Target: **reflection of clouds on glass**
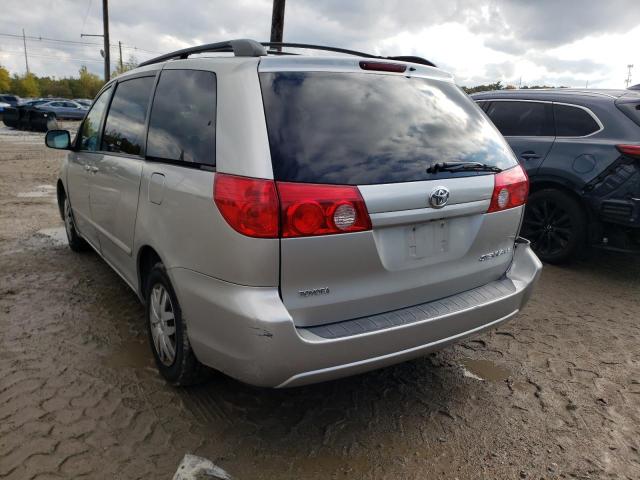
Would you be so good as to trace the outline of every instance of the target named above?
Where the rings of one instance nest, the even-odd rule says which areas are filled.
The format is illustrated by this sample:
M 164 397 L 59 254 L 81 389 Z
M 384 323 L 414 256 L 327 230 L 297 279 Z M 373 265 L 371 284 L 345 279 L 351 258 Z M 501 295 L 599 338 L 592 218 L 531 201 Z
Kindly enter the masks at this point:
M 145 118 L 151 91 L 155 77 L 143 77 L 122 82 L 118 85 L 108 113 L 103 141 L 103 150 L 139 154 L 142 148 Z
M 147 155 L 165 159 L 211 164 L 215 163 L 214 141 L 215 137 L 215 119 L 216 85 L 215 74 L 211 72 L 188 70 L 165 70 L 161 75 L 151 115 L 148 140 Z
M 306 72 L 302 73 L 263 73 L 261 77 L 275 175 L 280 179 L 295 181 L 360 184 L 414 181 L 432 178 L 425 170 L 432 163 L 438 161 L 479 161 L 506 169 L 516 163 L 512 154 L 504 141 L 483 116 L 473 102 L 453 84 L 421 78 L 385 75 Z

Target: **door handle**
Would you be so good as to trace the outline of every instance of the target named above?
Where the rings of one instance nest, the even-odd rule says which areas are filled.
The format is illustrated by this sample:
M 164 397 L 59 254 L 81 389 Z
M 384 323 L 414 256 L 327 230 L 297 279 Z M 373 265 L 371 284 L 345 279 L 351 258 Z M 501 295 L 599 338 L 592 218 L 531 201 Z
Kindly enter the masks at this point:
M 525 160 L 539 159 L 541 158 L 540 155 L 539 155 L 532 151 L 527 151 L 520 154 L 521 158 Z
M 91 171 L 91 167 L 89 165 L 85 165 L 85 171 L 89 172 Z

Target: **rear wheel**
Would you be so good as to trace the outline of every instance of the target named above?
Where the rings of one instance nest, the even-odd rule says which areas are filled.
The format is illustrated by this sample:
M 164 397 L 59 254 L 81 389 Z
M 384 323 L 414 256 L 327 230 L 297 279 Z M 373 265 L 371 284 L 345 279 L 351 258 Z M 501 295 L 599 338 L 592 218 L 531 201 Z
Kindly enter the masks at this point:
M 88 249 L 88 245 L 84 239 L 79 236 L 76 229 L 72 210 L 68 198 L 64 195 L 63 204 L 63 216 L 65 228 L 69 246 L 73 252 L 80 252 Z
M 572 259 L 579 251 L 584 244 L 586 236 L 586 215 L 578 201 L 565 192 L 555 189 L 542 189 L 530 195 L 526 207 L 522 230 L 522 236 L 532 241 L 532 247 L 540 259 L 548 263 L 562 263 Z
M 160 374 L 171 384 L 183 386 L 196 383 L 206 378 L 207 370 L 196 358 L 188 339 L 186 325 L 183 320 L 178 300 L 165 269 L 162 263 L 156 263 L 150 272 L 145 283 L 146 287 L 146 310 L 147 324 L 151 348 Z

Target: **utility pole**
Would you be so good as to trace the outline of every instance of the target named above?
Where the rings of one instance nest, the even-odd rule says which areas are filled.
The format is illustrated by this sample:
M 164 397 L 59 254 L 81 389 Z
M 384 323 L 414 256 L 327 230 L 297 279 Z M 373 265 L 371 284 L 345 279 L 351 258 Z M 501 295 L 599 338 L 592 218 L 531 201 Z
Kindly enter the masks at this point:
M 123 66 L 122 51 L 122 45 L 121 41 L 118 41 L 119 49 L 119 58 L 120 72 L 122 73 L 124 70 Z
M 28 59 L 26 43 L 26 39 L 24 27 L 22 30 L 23 38 L 24 52 L 26 68 L 27 76 L 30 72 L 29 70 Z
M 631 71 L 634 66 L 633 64 L 627 64 L 628 72 L 626 80 L 625 79 L 626 87 L 628 88 L 631 82 Z
M 282 42 L 283 40 L 284 17 L 285 7 L 285 0 L 273 0 L 272 20 L 271 25 L 271 31 L 270 42 Z M 277 50 L 281 50 L 278 46 Z
M 103 25 L 104 47 L 104 76 L 105 82 L 109 81 L 110 77 L 110 54 L 109 31 L 108 8 L 108 0 L 103 0 Z

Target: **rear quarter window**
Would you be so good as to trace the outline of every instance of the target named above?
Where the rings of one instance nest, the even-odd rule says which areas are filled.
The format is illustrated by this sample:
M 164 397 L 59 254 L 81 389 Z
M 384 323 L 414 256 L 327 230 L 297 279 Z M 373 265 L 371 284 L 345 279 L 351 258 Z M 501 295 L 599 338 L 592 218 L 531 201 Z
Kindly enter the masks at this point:
M 600 130 L 600 126 L 588 111 L 578 107 L 558 104 L 554 104 L 554 111 L 556 130 L 556 135 L 560 137 L 580 137 L 592 134 Z
M 504 140 L 465 93 L 450 82 L 398 75 L 321 72 L 262 72 L 260 78 L 275 180 L 298 182 L 358 185 L 418 181 L 439 178 L 427 173 L 426 169 L 435 162 L 473 161 L 485 163 L 504 169 L 515 165 L 516 161 Z M 457 176 L 473 174 L 468 172 Z
M 147 148 L 147 157 L 164 160 L 185 162 L 215 166 L 216 94 L 216 77 L 213 72 L 193 70 L 164 70 L 161 74 L 154 100 L 150 120 Z

